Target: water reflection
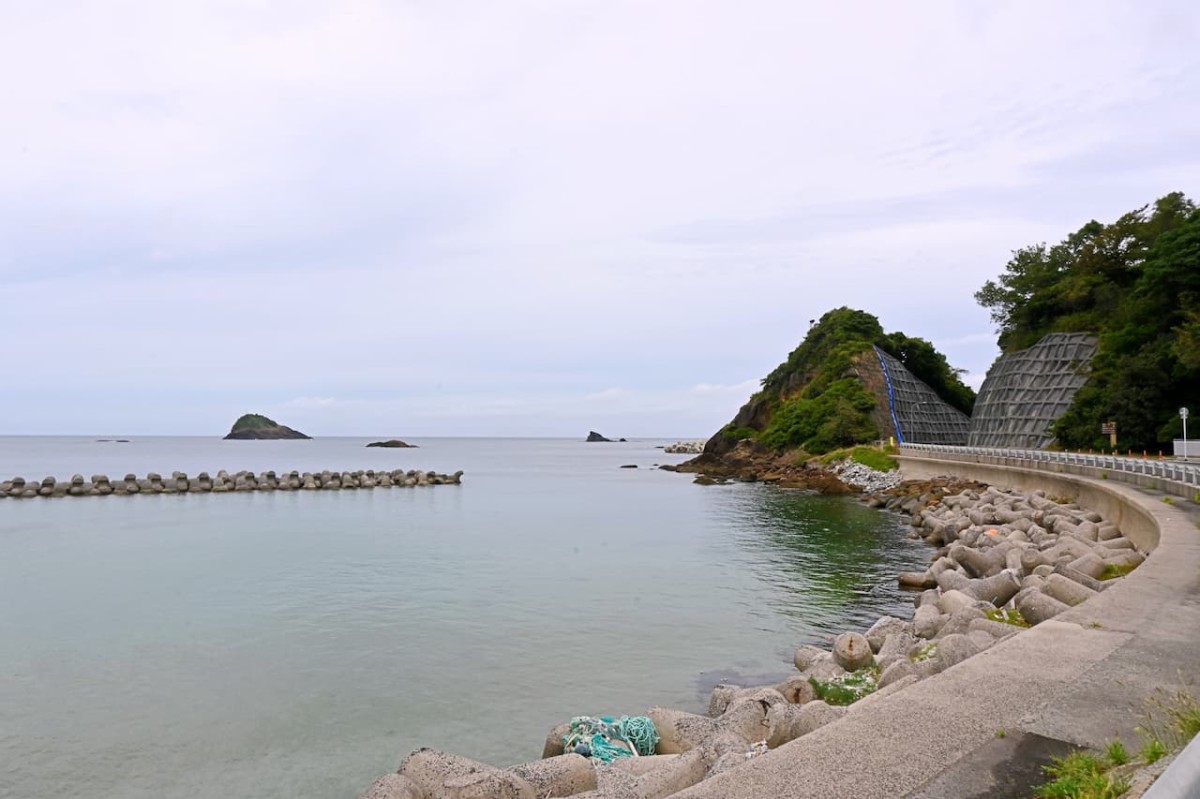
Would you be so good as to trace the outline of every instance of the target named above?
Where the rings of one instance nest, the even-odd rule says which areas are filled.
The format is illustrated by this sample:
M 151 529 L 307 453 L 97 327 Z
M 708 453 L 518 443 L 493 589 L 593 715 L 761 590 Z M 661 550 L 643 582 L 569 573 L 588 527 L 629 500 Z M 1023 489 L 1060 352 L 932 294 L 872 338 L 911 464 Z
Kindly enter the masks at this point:
M 756 486 L 751 490 L 732 492 L 730 512 L 736 515 L 736 542 L 747 569 L 771 589 L 763 600 L 771 610 L 797 621 L 815 642 L 849 629 L 864 629 L 884 614 L 911 616 L 911 595 L 903 594 L 896 585 L 896 574 L 901 571 L 924 568 L 928 564 L 929 548 L 921 542 L 907 539 L 908 528 L 903 517 L 869 508 L 852 498 L 824 496 L 767 486 Z

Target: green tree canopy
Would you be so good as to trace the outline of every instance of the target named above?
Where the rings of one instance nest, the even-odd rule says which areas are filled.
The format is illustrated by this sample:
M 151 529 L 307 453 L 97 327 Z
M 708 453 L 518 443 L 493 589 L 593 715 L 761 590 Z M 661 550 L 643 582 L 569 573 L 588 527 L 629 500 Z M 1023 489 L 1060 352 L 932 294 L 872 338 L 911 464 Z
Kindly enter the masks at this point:
M 1180 192 L 1126 214 L 1107 226 L 1093 220 L 1051 248 L 1042 243 L 1016 251 L 997 281 L 987 281 L 975 296 L 998 324 L 1000 349 L 1010 352 L 1028 347 L 1050 332 L 1091 332 L 1100 338 L 1100 351 L 1092 363 L 1089 380 L 1053 431 L 1062 447 L 1103 447 L 1108 439 L 1100 433 L 1100 424 L 1111 419 L 1118 422 L 1119 446 L 1136 450 L 1165 448 L 1179 431 L 1178 406 L 1200 400 L 1200 245 L 1200 210 Z

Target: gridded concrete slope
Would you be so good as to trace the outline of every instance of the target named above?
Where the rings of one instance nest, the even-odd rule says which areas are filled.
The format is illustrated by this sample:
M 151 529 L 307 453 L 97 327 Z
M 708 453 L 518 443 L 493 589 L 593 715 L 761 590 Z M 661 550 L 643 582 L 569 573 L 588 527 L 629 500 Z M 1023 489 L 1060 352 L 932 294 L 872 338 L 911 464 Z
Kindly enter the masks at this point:
M 1087 381 L 1087 367 L 1097 351 L 1098 341 L 1094 336 L 1082 333 L 1048 335 L 1028 349 L 1000 356 L 990 369 L 978 396 L 972 416 L 968 444 L 972 446 L 1038 449 L 1045 448 L 1054 440 L 1049 428 L 1070 406 L 1076 393 Z
M 923 443 L 953 445 L 966 445 L 968 438 L 970 418 L 945 402 L 928 386 L 907 370 L 899 360 L 876 347 L 875 351 L 885 379 L 891 426 L 899 443 Z

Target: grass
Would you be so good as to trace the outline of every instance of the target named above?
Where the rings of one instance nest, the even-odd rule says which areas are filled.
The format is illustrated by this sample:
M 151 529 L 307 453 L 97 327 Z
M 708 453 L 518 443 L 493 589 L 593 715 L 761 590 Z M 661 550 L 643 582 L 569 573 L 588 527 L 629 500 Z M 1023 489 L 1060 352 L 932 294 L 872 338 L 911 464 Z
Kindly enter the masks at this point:
M 1118 799 L 1131 785 L 1124 775 L 1113 770 L 1132 762 L 1132 757 L 1120 739 L 1107 743 L 1103 754 L 1081 750 L 1062 758 L 1054 758 L 1052 764 L 1042 768 L 1050 780 L 1036 788 L 1034 795 L 1046 799 Z M 1135 729 L 1144 740 L 1138 752 L 1138 759 L 1146 765 L 1155 763 L 1173 751 L 1180 749 L 1200 732 L 1200 703 L 1186 688 L 1172 692 L 1159 688 L 1147 703 L 1150 708 L 1146 715 L 1145 725 Z
M 1139 754 L 1146 763 L 1153 763 L 1172 751 L 1184 748 L 1200 731 L 1200 704 L 1190 690 L 1183 688 L 1172 692 L 1159 687 L 1147 702 L 1149 709 L 1145 715 L 1144 724 L 1136 729 L 1144 740 Z
M 1104 569 L 1099 579 L 1102 580 L 1110 580 L 1125 576 L 1137 567 L 1133 564 L 1116 564 L 1110 563 L 1105 565 Z
M 1123 777 L 1108 773 L 1114 764 L 1107 759 L 1086 751 L 1078 751 L 1061 758 L 1054 758 L 1052 764 L 1042 768 L 1052 780 L 1035 789 L 1035 796 L 1050 799 L 1116 799 L 1130 787 L 1128 780 Z
M 853 461 L 878 471 L 885 472 L 898 468 L 897 461 L 879 449 L 871 447 L 860 446 L 853 449 L 850 456 Z
M 846 706 L 876 691 L 878 687 L 879 670 L 877 666 L 869 666 L 851 673 L 825 681 L 810 677 L 809 681 L 813 688 L 817 699 L 824 701 L 829 705 Z
M 1148 764 L 1155 763 L 1168 753 L 1168 749 L 1165 743 L 1161 739 L 1154 737 L 1147 737 L 1144 742 L 1139 752 L 1140 758 Z
M 827 466 L 838 461 L 850 460 L 881 472 L 886 472 L 898 468 L 898 462 L 889 456 L 886 451 L 888 447 L 882 448 L 867 446 L 859 446 L 851 448 L 836 449 L 819 457 L 820 464 Z
M 1026 628 L 1031 626 L 1027 620 L 1025 620 L 1019 610 L 1014 609 L 1008 610 L 1001 608 L 984 609 L 985 616 L 992 621 L 996 621 L 1018 627 Z
M 1163 688 L 1158 688 L 1148 703 L 1151 709 L 1147 721 L 1153 726 L 1156 718 L 1161 717 L 1163 728 L 1158 737 L 1181 748 L 1200 732 L 1200 704 L 1188 689 L 1180 689 L 1172 693 Z

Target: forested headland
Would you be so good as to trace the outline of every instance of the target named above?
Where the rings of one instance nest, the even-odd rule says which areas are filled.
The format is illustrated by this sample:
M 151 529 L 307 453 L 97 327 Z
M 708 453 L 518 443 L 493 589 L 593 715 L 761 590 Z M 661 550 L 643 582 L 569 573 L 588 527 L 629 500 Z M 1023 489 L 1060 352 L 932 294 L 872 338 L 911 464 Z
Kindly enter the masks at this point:
M 1026 348 L 1051 332 L 1089 332 L 1098 336 L 1101 348 L 1089 367 L 1089 378 L 1069 409 L 1052 428 L 1058 446 L 1068 449 L 1105 448 L 1110 444 L 1100 424 L 1117 421 L 1119 449 L 1163 451 L 1183 432 L 1177 409 L 1191 399 L 1200 403 L 1200 209 L 1181 193 L 1172 193 L 1149 205 L 1133 210 L 1108 225 L 1092 220 L 1056 245 L 1036 244 L 1015 251 L 998 280 L 989 280 L 974 296 L 999 326 L 999 347 L 1006 353 Z

